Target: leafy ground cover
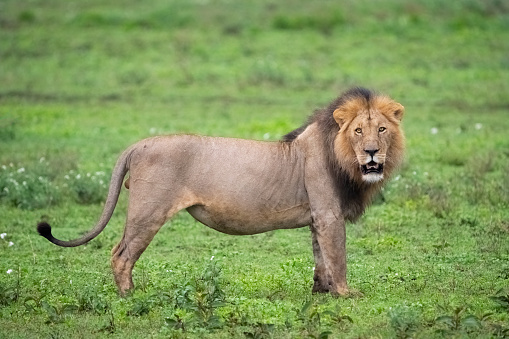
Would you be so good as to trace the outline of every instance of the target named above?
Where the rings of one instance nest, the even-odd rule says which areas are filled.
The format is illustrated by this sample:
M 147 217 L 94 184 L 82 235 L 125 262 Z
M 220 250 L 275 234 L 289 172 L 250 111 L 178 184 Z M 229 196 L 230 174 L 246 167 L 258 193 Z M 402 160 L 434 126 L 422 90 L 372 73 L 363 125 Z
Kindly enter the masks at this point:
M 0 3 L 0 318 L 0 337 L 69 337 L 310 338 L 507 337 L 509 333 L 509 99 L 509 5 L 498 0 L 422 1 L 346 1 L 157 1 L 8 1 Z M 82 248 L 60 249 L 35 234 L 36 221 L 49 220 L 59 238 L 74 238 L 90 228 L 100 215 L 112 166 L 122 150 L 136 140 L 156 134 L 192 133 L 272 140 L 300 125 L 313 110 L 326 104 L 340 92 L 356 84 L 387 92 L 407 108 L 404 123 L 408 149 L 406 163 L 359 222 L 347 226 L 348 282 L 357 293 L 348 299 L 311 294 L 313 263 L 308 229 L 269 232 L 255 236 L 233 237 L 210 230 L 183 213 L 164 226 L 134 269 L 136 290 L 130 298 L 118 298 L 109 267 L 109 251 L 121 236 L 127 200 L 124 192 L 113 217 L 104 233 Z

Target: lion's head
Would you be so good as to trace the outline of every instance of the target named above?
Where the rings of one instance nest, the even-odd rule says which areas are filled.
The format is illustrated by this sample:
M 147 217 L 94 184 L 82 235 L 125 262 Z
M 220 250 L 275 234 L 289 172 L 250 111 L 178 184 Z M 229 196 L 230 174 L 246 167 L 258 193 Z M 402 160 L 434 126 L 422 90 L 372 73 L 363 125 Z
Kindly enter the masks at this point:
M 403 160 L 404 137 L 399 125 L 404 113 L 404 107 L 386 96 L 378 95 L 364 89 L 356 88 L 344 94 L 332 114 L 339 128 L 334 140 L 334 150 L 340 168 L 347 172 L 351 178 L 358 182 L 375 183 L 383 181 Z
M 342 181 L 343 174 L 347 175 L 349 179 L 360 185 L 369 184 L 381 184 L 403 160 L 404 142 L 404 136 L 400 127 L 400 123 L 404 113 L 404 107 L 387 96 L 376 94 L 369 90 L 362 88 L 353 88 L 337 98 L 326 108 L 316 111 L 309 119 L 305 125 L 284 136 L 282 140 L 290 142 L 297 138 L 309 125 L 316 123 L 321 133 L 328 159 L 332 169 Z

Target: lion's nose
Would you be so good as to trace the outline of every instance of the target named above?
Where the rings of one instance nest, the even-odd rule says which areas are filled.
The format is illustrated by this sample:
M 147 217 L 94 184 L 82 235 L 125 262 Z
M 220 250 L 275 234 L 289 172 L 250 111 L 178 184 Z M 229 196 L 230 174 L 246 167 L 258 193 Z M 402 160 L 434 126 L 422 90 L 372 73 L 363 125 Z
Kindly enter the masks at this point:
M 378 149 L 365 149 L 364 151 L 367 153 L 372 157 L 374 157 L 374 155 L 380 150 Z

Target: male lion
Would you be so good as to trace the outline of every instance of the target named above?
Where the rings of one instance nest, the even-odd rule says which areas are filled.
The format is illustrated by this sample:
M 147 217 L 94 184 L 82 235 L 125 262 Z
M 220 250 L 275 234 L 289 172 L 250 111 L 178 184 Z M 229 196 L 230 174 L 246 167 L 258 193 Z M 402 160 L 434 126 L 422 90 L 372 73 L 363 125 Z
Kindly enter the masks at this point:
M 58 240 L 51 235 L 51 227 L 45 222 L 38 223 L 38 232 L 54 244 L 66 247 L 78 246 L 86 243 L 101 233 L 110 219 L 117 202 L 123 179 L 129 170 L 130 176 L 124 185 L 130 190 L 126 224 L 122 240 L 113 248 L 111 263 L 116 283 L 122 296 L 133 287 L 132 272 L 134 265 L 162 225 L 178 211 L 185 209 L 198 221 L 216 230 L 233 235 L 248 235 L 279 229 L 289 229 L 310 225 L 315 264 L 313 292 L 326 292 L 343 295 L 347 293 L 345 235 L 345 220 L 354 220 L 361 215 L 373 196 L 403 159 L 404 137 L 400 127 L 404 107 L 387 97 L 362 88 L 354 88 L 341 95 L 326 108 L 315 112 L 305 125 L 284 136 L 281 142 L 269 142 L 189 135 L 177 135 L 154 137 L 140 141 L 123 152 L 114 168 L 109 191 L 102 216 L 94 228 L 81 238 L 69 241 Z

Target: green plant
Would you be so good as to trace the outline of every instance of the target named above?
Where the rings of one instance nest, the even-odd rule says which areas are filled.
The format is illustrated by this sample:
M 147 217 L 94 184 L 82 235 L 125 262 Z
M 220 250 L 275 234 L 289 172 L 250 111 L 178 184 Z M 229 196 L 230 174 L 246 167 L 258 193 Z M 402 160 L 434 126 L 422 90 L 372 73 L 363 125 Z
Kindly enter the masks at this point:
M 335 311 L 327 310 L 323 312 L 324 315 L 328 315 L 330 318 L 330 320 L 339 330 L 343 331 L 349 324 L 353 324 L 354 322 L 352 318 L 348 315 L 341 312 L 340 311 L 340 307 L 338 306 L 337 305 Z
M 52 206 L 58 203 L 61 198 L 59 187 L 49 180 L 47 176 L 47 166 L 42 157 L 39 165 L 32 168 L 26 168 L 22 166 L 17 168 L 11 163 L 8 165 L 2 165 L 0 169 L 0 201 L 6 202 L 11 205 L 19 208 L 29 210 Z
M 105 200 L 107 193 L 107 177 L 105 171 L 98 171 L 94 173 L 89 172 L 84 174 L 76 173 L 73 169 L 65 176 L 67 188 L 73 193 L 76 202 L 83 204 L 95 204 Z
M 221 288 L 220 279 L 221 268 L 216 261 L 210 261 L 200 276 L 191 282 L 187 282 L 175 292 L 175 301 L 176 307 L 190 311 L 194 315 L 191 321 L 195 326 L 210 329 L 215 329 L 220 328 L 224 325 L 216 314 L 216 310 L 221 307 L 225 306 L 224 292 Z M 180 319 L 170 319 L 178 324 Z
M 248 338 L 257 339 L 261 339 L 270 338 L 274 335 L 273 334 L 275 328 L 274 324 L 269 324 L 258 322 L 257 322 L 253 324 L 250 324 L 250 329 L 243 332 L 244 335 Z
M 12 119 L 0 118 L 0 140 L 3 141 L 10 141 L 15 139 L 16 135 L 17 120 Z
M 5 306 L 15 302 L 18 300 L 19 296 L 16 288 L 12 286 L 7 286 L 2 283 L 0 283 L 0 305 Z
M 507 288 L 502 288 L 497 291 L 495 295 L 490 297 L 490 299 L 491 299 L 497 303 L 499 307 L 507 312 L 509 312 L 509 289 Z
M 138 297 L 133 297 L 132 303 L 133 303 L 131 308 L 127 311 L 127 315 L 132 316 L 138 317 L 141 316 L 148 314 L 152 308 L 154 304 L 154 300 L 151 296 L 145 295 L 144 296 Z
M 165 325 L 175 330 L 181 330 L 185 332 L 187 328 L 187 325 L 183 317 L 177 312 L 175 312 L 172 317 L 167 317 L 164 319 L 165 323 Z
M 318 305 L 312 301 L 314 300 L 310 300 L 304 304 L 302 308 L 298 313 L 297 319 L 301 322 L 301 334 L 305 337 L 317 339 L 327 339 L 332 332 L 328 329 L 322 328 L 322 321 L 323 313 L 318 310 Z
M 99 328 L 98 332 L 105 332 L 111 334 L 115 333 L 116 329 L 115 320 L 113 312 L 111 309 L 108 309 L 108 322 L 103 326 Z
M 469 332 L 478 329 L 482 326 L 482 322 L 492 315 L 488 313 L 479 318 L 477 316 L 467 313 L 468 307 L 466 306 L 458 306 L 453 309 L 451 315 L 444 315 L 440 316 L 435 319 L 435 323 L 440 326 L 441 325 L 446 328 L 439 329 L 439 332 L 445 333 L 452 332 L 456 332 L 460 331 Z M 442 311 L 446 311 L 447 308 L 441 307 Z
M 44 300 L 41 303 L 42 308 L 46 313 L 47 318 L 46 323 L 49 324 L 53 324 L 62 323 L 66 317 L 78 311 L 78 306 L 73 304 L 65 303 L 58 303 L 55 305 L 50 304 Z
M 395 332 L 397 338 L 404 339 L 413 337 L 418 328 L 419 324 L 415 311 L 407 307 L 403 306 L 404 307 L 399 307 L 391 308 L 388 313 L 390 320 L 391 326 Z
M 87 285 L 87 286 L 78 292 L 77 299 L 78 312 L 92 312 L 98 314 L 103 314 L 107 312 L 111 307 L 102 295 L 98 294 L 96 286 L 91 286 Z

